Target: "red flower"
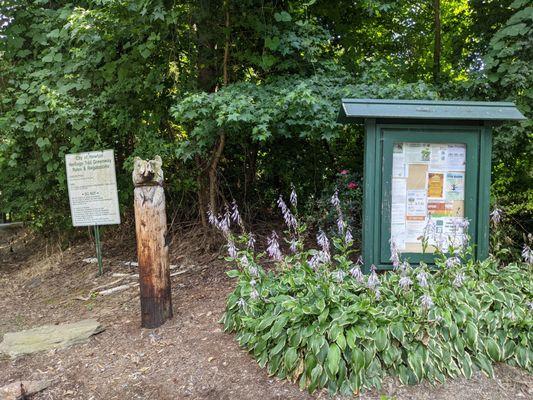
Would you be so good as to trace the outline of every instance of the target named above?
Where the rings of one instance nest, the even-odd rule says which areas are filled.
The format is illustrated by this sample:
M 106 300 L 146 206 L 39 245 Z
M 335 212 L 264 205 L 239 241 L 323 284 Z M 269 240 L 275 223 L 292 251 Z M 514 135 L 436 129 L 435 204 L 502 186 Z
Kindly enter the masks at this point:
M 349 182 L 347 186 L 348 188 L 348 189 L 352 190 L 358 188 L 358 184 L 356 182 L 350 181 L 352 182 Z
M 349 172 L 349 170 L 343 169 L 345 170 L 341 170 L 340 173 L 342 175 L 347 175 Z

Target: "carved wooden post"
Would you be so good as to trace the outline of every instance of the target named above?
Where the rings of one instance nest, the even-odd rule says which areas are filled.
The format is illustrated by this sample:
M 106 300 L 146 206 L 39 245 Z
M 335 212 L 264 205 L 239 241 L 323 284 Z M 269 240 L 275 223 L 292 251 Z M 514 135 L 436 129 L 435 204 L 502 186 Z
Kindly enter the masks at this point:
M 154 328 L 161 325 L 172 316 L 170 275 L 164 190 L 162 186 L 163 182 L 162 159 L 157 155 L 153 160 L 146 161 L 136 157 L 132 176 L 134 185 L 134 200 L 137 246 L 140 286 L 141 316 L 141 326 L 147 328 Z

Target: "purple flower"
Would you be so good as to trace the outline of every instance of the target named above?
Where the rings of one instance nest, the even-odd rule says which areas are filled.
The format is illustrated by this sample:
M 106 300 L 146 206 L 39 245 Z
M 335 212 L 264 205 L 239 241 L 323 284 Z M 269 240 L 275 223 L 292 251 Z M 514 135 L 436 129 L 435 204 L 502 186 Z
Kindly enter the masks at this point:
M 357 282 L 362 283 L 364 282 L 364 276 L 359 266 L 354 266 L 356 267 L 351 268 L 349 272 L 350 272 L 351 276 L 356 279 Z
M 255 300 L 259 298 L 259 292 L 255 289 L 253 289 L 250 295 L 250 298 L 253 300 Z
M 461 264 L 461 262 L 459 258 L 457 257 L 449 257 L 445 262 L 445 266 L 448 268 L 452 268 Z
M 237 305 L 242 308 L 246 305 L 246 301 L 241 297 L 237 302 Z
M 337 208 L 338 207 L 340 206 L 340 200 L 338 196 L 338 190 L 336 189 L 330 200 L 332 205 Z
M 501 221 L 502 216 L 503 212 L 502 210 L 496 207 L 490 214 L 491 220 L 492 221 L 494 225 L 498 225 Z
M 235 200 L 233 200 L 232 205 L 232 207 L 231 220 L 239 225 L 243 224 L 242 223 L 241 217 L 239 212 L 237 204 Z
M 241 265 L 245 268 L 249 267 L 250 264 L 248 259 L 245 255 L 241 255 L 243 256 L 240 258 Z
M 380 284 L 379 278 L 376 272 L 376 268 L 375 265 L 372 264 L 371 269 L 371 273 L 369 277 L 367 282 L 367 286 L 371 289 L 373 289 L 377 288 Z
M 390 261 L 391 259 L 393 265 L 393 269 L 396 270 L 400 264 L 400 259 L 398 249 L 396 244 L 392 238 L 390 240 L 390 250 L 391 254 Z
M 256 240 L 254 235 L 251 233 L 250 232 L 249 237 L 247 243 L 247 248 L 251 250 L 254 250 Z
M 338 219 L 337 220 L 337 226 L 339 234 L 343 235 L 342 234 L 344 231 L 344 221 L 342 215 L 339 215 Z
M 277 203 L 282 213 L 285 222 L 288 227 L 291 228 L 296 229 L 297 225 L 297 223 L 296 219 L 291 212 L 289 208 L 288 208 L 281 195 L 280 195 L 278 199 Z
M 413 283 L 411 279 L 406 275 L 405 275 L 401 277 L 399 281 L 399 286 L 404 290 L 408 290 L 409 288 L 412 284 Z
M 207 214 L 209 223 L 214 226 L 217 227 L 218 223 L 218 219 L 217 218 L 211 210 L 208 210 Z
M 324 231 L 320 230 L 317 236 L 317 242 L 319 246 L 321 246 L 323 252 L 329 253 L 330 246 L 329 241 Z
M 353 243 L 353 237 L 350 229 L 347 229 L 346 232 L 344 239 L 345 240 L 345 244 L 350 245 Z
M 230 257 L 232 258 L 236 258 L 237 256 L 237 249 L 233 240 L 229 240 L 228 243 L 228 252 Z
M 524 244 L 524 245 L 523 249 L 521 253 L 522 257 L 526 263 L 532 265 L 533 263 L 533 252 L 529 245 Z
M 377 288 L 374 289 L 375 299 L 378 300 L 381 298 L 381 293 L 379 289 L 379 288 L 375 287 Z
M 297 240 L 293 238 L 290 242 L 290 250 L 292 253 L 296 253 L 297 251 L 297 246 L 298 242 Z
M 255 276 L 255 277 L 259 276 L 258 270 L 256 266 L 250 265 L 249 268 L 249 272 L 251 276 Z
M 255 286 L 257 282 L 256 283 L 255 279 L 251 279 L 250 281 L 250 285 L 253 286 Z
M 426 294 L 423 294 L 419 299 L 423 308 L 425 309 L 429 309 L 434 306 L 434 304 L 430 296 Z
M 274 260 L 279 262 L 282 258 L 281 250 L 280 249 L 278 240 L 278 236 L 275 231 L 272 231 L 272 233 L 270 237 L 269 237 L 267 241 L 268 245 L 267 250 L 268 255 Z
M 463 273 L 462 272 L 458 272 L 460 273 L 457 273 L 453 282 L 453 285 L 456 287 L 461 287 L 463 284 L 465 280 L 465 277 Z
M 293 207 L 297 208 L 297 195 L 293 186 L 290 196 L 290 201 Z
M 429 285 L 427 279 L 427 273 L 423 271 L 422 271 L 418 273 L 416 277 L 421 288 L 422 287 L 428 287 Z

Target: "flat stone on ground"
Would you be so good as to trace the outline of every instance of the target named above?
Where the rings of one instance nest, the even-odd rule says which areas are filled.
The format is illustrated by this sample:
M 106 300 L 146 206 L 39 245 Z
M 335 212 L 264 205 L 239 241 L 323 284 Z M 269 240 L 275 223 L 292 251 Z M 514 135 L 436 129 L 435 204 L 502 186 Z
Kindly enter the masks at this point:
M 3 353 L 12 357 L 16 357 L 25 354 L 29 354 L 37 352 L 60 348 L 65 348 L 70 346 L 87 342 L 90 337 L 104 330 L 97 320 L 93 319 L 87 319 L 72 323 L 67 323 L 56 325 L 46 325 L 31 329 L 18 332 L 9 332 L 4 335 L 4 339 L 0 346 L 0 354 Z
M 45 389 L 50 386 L 50 382 L 45 380 L 33 381 L 22 380 L 10 383 L 0 388 L 0 400 L 16 400 L 24 398 L 28 398 L 25 396 L 30 396 Z

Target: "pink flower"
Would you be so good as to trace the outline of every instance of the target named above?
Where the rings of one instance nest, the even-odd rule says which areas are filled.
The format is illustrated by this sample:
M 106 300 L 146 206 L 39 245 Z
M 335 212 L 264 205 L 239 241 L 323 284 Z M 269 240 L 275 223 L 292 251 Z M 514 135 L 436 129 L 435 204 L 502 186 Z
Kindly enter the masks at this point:
M 345 170 L 341 170 L 340 173 L 342 175 L 347 175 L 349 172 L 349 170 L 343 169 Z
M 347 186 L 349 188 L 347 189 L 353 190 L 357 188 L 358 188 L 358 184 L 356 182 L 350 181 L 352 182 L 349 182 Z

